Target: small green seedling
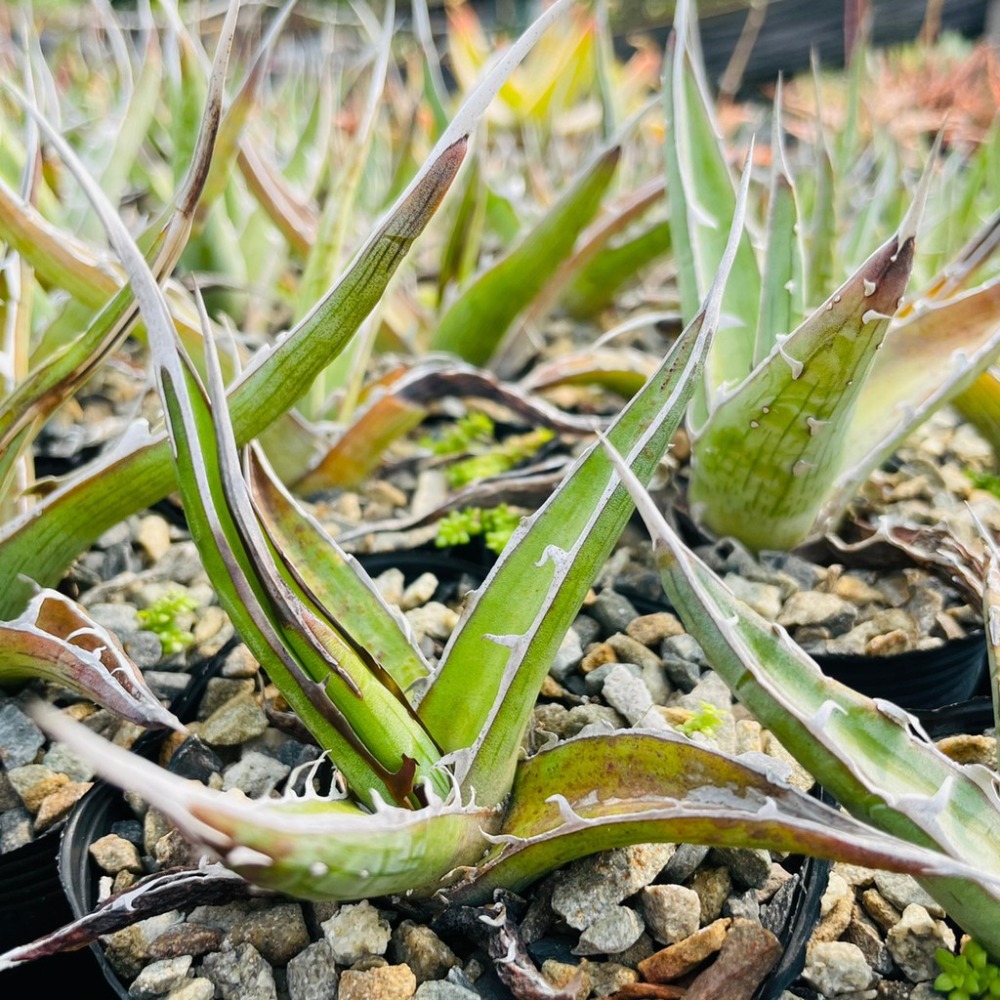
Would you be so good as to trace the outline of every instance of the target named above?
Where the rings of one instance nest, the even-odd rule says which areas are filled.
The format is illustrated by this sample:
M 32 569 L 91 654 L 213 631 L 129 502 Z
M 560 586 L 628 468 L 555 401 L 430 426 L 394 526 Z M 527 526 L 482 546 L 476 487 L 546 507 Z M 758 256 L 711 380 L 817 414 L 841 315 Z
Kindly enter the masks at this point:
M 712 736 L 722 723 L 726 712 L 706 701 L 701 701 L 699 707 L 688 720 L 675 728 L 684 735 L 690 737 L 697 732 L 703 733 L 707 736 Z
M 489 445 L 495 443 L 495 425 L 490 417 L 480 411 L 473 411 L 458 419 L 447 431 L 439 435 L 426 435 L 421 441 L 421 445 L 429 449 L 436 455 L 453 455 L 468 451 L 473 444 Z
M 960 954 L 956 955 L 943 948 L 936 949 L 935 960 L 941 971 L 934 981 L 934 989 L 952 1000 L 971 1000 L 977 998 L 1000 997 L 1000 966 L 990 962 L 986 951 L 975 939 L 969 939 Z
M 505 504 L 501 504 L 494 508 L 467 507 L 449 513 L 439 522 L 434 545 L 440 548 L 468 544 L 472 538 L 482 536 L 487 548 L 499 555 L 503 550 L 520 521 L 520 515 L 512 510 Z
M 446 472 L 446 477 L 450 486 L 457 489 L 485 479 L 505 473 L 533 456 L 554 437 L 554 432 L 548 428 L 539 428 L 524 434 L 511 436 L 488 451 L 460 460 L 449 467 Z
M 198 604 L 195 599 L 179 591 L 172 591 L 153 602 L 149 607 L 139 610 L 138 617 L 141 627 L 156 634 L 160 639 L 164 654 L 169 655 L 181 652 L 193 644 L 195 640 L 193 633 L 182 626 L 178 619 L 189 615 L 197 609 Z

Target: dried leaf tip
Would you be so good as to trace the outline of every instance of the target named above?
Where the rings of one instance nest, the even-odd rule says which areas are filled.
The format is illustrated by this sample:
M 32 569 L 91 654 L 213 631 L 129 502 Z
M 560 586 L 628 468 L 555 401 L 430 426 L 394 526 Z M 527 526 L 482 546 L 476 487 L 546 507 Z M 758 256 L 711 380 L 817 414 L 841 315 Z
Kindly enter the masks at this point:
M 900 225 L 897 235 L 898 245 L 901 249 L 914 240 L 921 222 L 928 197 L 934 168 L 940 152 L 944 132 L 939 132 L 932 147 L 920 179 L 912 202 Z

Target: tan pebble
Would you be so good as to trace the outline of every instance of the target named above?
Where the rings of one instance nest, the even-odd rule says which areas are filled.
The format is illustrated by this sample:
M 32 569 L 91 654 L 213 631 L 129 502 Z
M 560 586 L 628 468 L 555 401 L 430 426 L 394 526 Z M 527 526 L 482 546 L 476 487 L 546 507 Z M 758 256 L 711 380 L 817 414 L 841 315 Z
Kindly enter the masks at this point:
M 584 958 L 579 965 L 586 973 L 591 983 L 592 996 L 597 997 L 607 997 L 615 993 L 624 987 L 638 981 L 638 973 L 632 968 L 617 962 L 601 962 Z
M 539 693 L 541 697 L 556 698 L 562 698 L 566 693 L 565 689 L 553 678 L 548 674 L 544 679 Z
M 579 667 L 583 673 L 588 673 L 607 663 L 617 662 L 617 658 L 613 649 L 608 642 L 589 644 Z
M 44 800 L 71 781 L 68 775 L 54 771 L 43 765 L 29 764 L 14 768 L 7 772 L 8 779 L 28 811 L 34 815 L 38 812 Z
M 406 586 L 401 596 L 400 607 L 405 611 L 420 607 L 432 599 L 438 587 L 438 578 L 433 573 L 425 572 L 420 575 L 410 584 Z
M 197 644 L 202 645 L 215 636 L 223 629 L 228 622 L 228 618 L 222 608 L 216 605 L 208 605 L 202 609 L 192 631 Z
M 664 983 L 674 980 L 697 967 L 702 962 L 721 948 L 731 922 L 730 918 L 720 918 L 684 940 L 660 950 L 638 964 L 638 970 L 641 976 L 649 982 Z
M 580 966 L 549 959 L 543 962 L 541 970 L 543 976 L 552 986 L 561 991 L 565 997 L 571 989 L 574 1000 L 584 1000 L 591 995 L 592 985 L 588 973 Z
M 864 891 L 861 895 L 861 906 L 883 931 L 887 931 L 898 923 L 901 917 L 900 911 L 887 901 L 877 889 L 872 888 Z
M 884 604 L 884 598 L 882 593 L 864 581 L 854 576 L 847 574 L 839 577 L 833 587 L 833 591 L 836 595 L 857 605 L 876 604 Z
M 370 500 L 390 508 L 405 507 L 408 501 L 407 495 L 392 483 L 384 480 L 374 480 L 366 486 L 365 491 Z
M 346 970 L 340 975 L 338 1000 L 409 1000 L 416 990 L 416 977 L 407 965 L 383 965 L 378 967 L 363 970 L 353 969 Z
M 865 654 L 871 656 L 890 656 L 909 651 L 912 647 L 912 642 L 909 633 L 901 629 L 896 629 L 887 633 L 873 636 L 865 645 Z
M 152 563 L 158 562 L 170 549 L 171 543 L 169 527 L 165 519 L 156 514 L 143 517 L 139 522 L 136 535 L 136 540 L 139 545 L 146 553 Z
M 46 830 L 67 816 L 81 797 L 93 786 L 93 782 L 76 782 L 70 781 L 42 800 L 35 818 L 35 830 L 36 834 Z
M 613 996 L 611 1000 L 679 1000 L 685 996 L 686 988 L 667 984 L 658 984 L 637 982 L 623 985 Z
M 89 853 L 102 870 L 111 874 L 116 874 L 120 871 L 127 870 L 137 874 L 141 873 L 143 869 L 138 849 L 132 842 L 115 834 L 108 834 L 93 842 L 89 847 Z
M 827 894 L 824 895 L 824 901 L 821 905 L 825 911 L 810 938 L 810 944 L 827 941 L 837 940 L 847 928 L 850 923 L 854 905 L 854 893 L 838 875 L 837 879 L 843 886 L 845 891 L 837 893 L 826 908 Z M 831 880 L 835 877 L 832 873 Z
M 736 746 L 736 754 L 751 752 L 763 752 L 763 731 L 760 723 L 752 719 L 742 719 L 735 722 Z
M 982 735 L 959 735 L 945 738 L 937 742 L 938 749 L 947 756 L 959 764 L 979 764 L 997 770 L 997 742 L 995 737 Z
M 665 638 L 683 634 L 684 628 L 676 616 L 668 612 L 657 612 L 651 614 L 640 616 L 632 620 L 626 628 L 627 635 L 646 646 L 651 647 L 657 646 Z

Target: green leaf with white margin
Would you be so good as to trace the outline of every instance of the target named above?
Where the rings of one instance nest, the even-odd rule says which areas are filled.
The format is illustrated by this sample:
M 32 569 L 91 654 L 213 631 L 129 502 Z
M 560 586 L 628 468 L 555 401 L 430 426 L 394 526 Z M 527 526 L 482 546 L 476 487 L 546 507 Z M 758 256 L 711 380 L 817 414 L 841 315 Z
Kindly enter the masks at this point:
M 771 352 L 738 387 L 719 400 L 704 426 L 691 429 L 693 453 L 689 494 L 692 513 L 698 521 L 719 535 L 732 535 L 752 549 L 790 549 L 807 537 L 848 455 L 852 423 L 859 398 L 908 281 L 912 264 L 916 226 L 922 210 L 930 171 L 926 171 L 911 209 L 897 234 L 875 252 L 847 282 L 787 337 L 780 339 Z
M 112 279 L 107 291 L 117 288 L 106 302 L 103 288 L 97 294 L 103 306 L 81 335 L 36 367 L 0 405 L 0 452 L 6 452 L 17 436 L 21 447 L 27 445 L 53 411 L 96 371 L 125 338 L 139 315 L 131 288 Z M 161 278 L 171 273 L 188 240 L 196 207 L 211 165 L 222 112 L 225 79 L 237 23 L 238 4 L 232 4 L 223 23 L 207 87 L 207 94 L 190 167 L 169 211 L 143 235 L 154 273 Z M 7 214 L 8 225 L 29 227 L 34 217 L 26 204 L 22 211 L 14 204 Z M 30 99 L 8 83 L 7 87 L 30 114 L 35 115 Z M 80 276 L 87 277 L 90 267 Z M 88 288 L 95 282 L 85 281 Z
M 836 521 L 875 468 L 933 412 L 964 392 L 980 403 L 976 416 L 983 418 L 988 414 L 988 397 L 975 397 L 976 382 L 1000 353 L 1000 278 L 994 278 L 988 283 L 945 300 L 922 303 L 902 321 L 892 321 L 870 374 L 859 396 L 848 439 L 844 463 L 816 519 L 816 530 Z
M 777 625 L 762 618 L 734 596 L 724 583 L 682 543 L 621 457 L 612 456 L 654 541 L 654 553 L 667 597 L 687 629 L 705 651 L 709 661 L 737 698 L 855 818 L 915 845 L 941 852 L 943 867 L 949 859 L 964 867 L 920 877 L 921 884 L 946 910 L 950 917 L 995 955 L 1000 955 L 1000 844 L 996 834 L 1000 822 L 1000 799 L 996 775 L 980 765 L 959 765 L 940 752 L 923 733 L 918 722 L 891 702 L 872 699 L 826 677 L 815 662 Z
M 580 458 L 551 498 L 517 529 L 484 584 L 471 596 L 418 710 L 429 731 L 444 750 L 457 752 L 457 774 L 463 788 L 487 806 L 501 800 L 509 789 L 518 750 L 538 692 L 555 655 L 586 594 L 632 513 L 628 495 L 615 483 L 610 463 L 596 444 Z M 750 172 L 746 167 L 729 244 L 704 307 L 685 330 L 659 368 L 611 425 L 608 436 L 628 454 L 639 476 L 648 480 L 665 452 L 681 420 L 717 328 L 724 289 L 742 228 Z M 469 664 L 477 665 L 474 683 L 469 679 Z
M 781 119 L 782 83 L 779 76 L 773 107 L 773 124 L 771 145 L 772 163 L 764 263 L 762 275 L 761 300 L 754 346 L 753 365 L 758 364 L 772 351 L 779 340 L 798 326 L 804 315 L 803 284 L 803 248 L 800 233 L 800 219 L 793 180 L 786 160 Z
M 641 843 L 665 842 L 760 848 L 792 854 L 803 854 L 916 875 L 974 874 L 974 870 L 932 851 L 880 832 L 793 788 L 780 776 L 781 764 L 757 753 L 734 757 L 671 732 L 622 731 L 571 739 L 541 751 L 519 765 L 499 836 L 490 837 L 496 847 L 460 884 L 445 891 L 451 902 L 484 903 L 498 886 L 519 892 L 535 879 L 575 859 L 607 849 Z
M 525 236 L 517 247 L 483 274 L 455 300 L 438 323 L 431 340 L 431 350 L 449 352 L 471 363 L 483 365 L 490 361 L 508 330 L 518 316 L 544 288 L 547 281 L 572 250 L 578 236 L 598 211 L 603 197 L 614 176 L 621 154 L 621 146 L 616 144 L 601 151 L 563 195 Z
M 144 727 L 185 729 L 178 719 L 166 709 L 148 687 L 141 672 L 123 651 L 119 642 L 109 631 L 89 617 L 85 610 L 64 595 L 52 590 L 41 590 L 33 597 L 25 611 L 14 620 L 0 623 L 0 685 L 40 677 L 97 703 L 121 718 Z
M 409 622 L 398 610 L 389 606 L 355 558 L 342 550 L 313 517 L 306 513 L 271 472 L 257 449 L 253 448 L 248 457 L 248 479 L 255 508 L 276 558 L 284 564 L 286 573 L 297 575 L 300 585 L 319 607 L 336 610 L 337 620 L 350 623 L 351 636 L 391 675 L 394 682 L 404 691 L 431 671 L 417 646 Z
M 240 467 L 213 340 L 205 337 L 211 408 L 192 365 L 177 343 L 167 303 L 138 247 L 79 160 L 46 122 L 39 120 L 94 207 L 126 271 L 147 328 L 157 382 L 174 451 L 174 459 L 188 523 L 207 572 L 233 624 L 305 726 L 331 755 L 351 789 L 368 805 L 378 797 L 400 804 L 416 805 L 415 781 L 441 793 L 450 789 L 449 777 L 436 767 L 441 754 L 421 726 L 405 698 L 380 667 L 297 588 L 297 581 L 281 576 L 255 517 Z M 203 327 L 209 324 L 199 298 Z
M 563 14 L 573 0 L 556 0 L 499 59 L 480 85 L 471 93 L 419 171 L 354 258 L 344 274 L 299 326 L 257 355 L 230 393 L 230 406 L 238 442 L 245 445 L 295 404 L 314 378 L 344 346 L 381 297 L 393 273 L 438 206 L 463 160 L 469 135 L 501 85 L 551 23 Z M 28 516 L 0 527 L 0 578 L 12 582 L 0 591 L 0 615 L 14 615 L 22 610 L 30 596 L 30 585 L 21 580 L 22 575 L 44 584 L 55 584 L 73 559 L 109 527 L 166 495 L 175 485 L 170 448 L 165 436 L 135 433 L 128 442 L 46 497 Z
M 674 32 L 664 65 L 663 84 L 667 124 L 665 155 L 668 202 L 683 320 L 689 323 L 710 287 L 727 243 L 727 224 L 734 216 L 736 193 L 719 128 L 714 118 L 697 31 L 697 15 L 694 0 L 679 0 L 675 11 Z M 692 418 L 696 427 L 704 420 L 725 386 L 740 382 L 751 371 L 762 280 L 748 234 L 742 235 L 722 305 L 723 323 L 705 368 L 704 385 L 699 386 L 692 404 Z
M 431 796 L 430 804 L 416 811 L 379 803 L 368 813 L 349 800 L 315 795 L 253 800 L 219 791 L 179 777 L 152 762 L 117 747 L 48 706 L 38 704 L 30 710 L 44 730 L 85 757 L 104 780 L 133 791 L 176 824 L 189 841 L 204 848 L 256 885 L 311 900 L 350 900 L 393 894 L 431 895 L 454 867 L 473 864 L 489 846 L 485 836 L 499 820 L 496 811 Z
M 834 264 L 837 245 L 837 222 L 835 178 L 826 127 L 824 122 L 820 96 L 822 91 L 818 61 L 814 55 L 812 59 L 812 71 L 817 104 L 815 126 L 818 139 L 811 145 L 815 160 L 812 170 L 805 172 L 813 181 L 806 239 L 805 284 L 805 305 L 808 310 L 824 301 L 834 286 Z

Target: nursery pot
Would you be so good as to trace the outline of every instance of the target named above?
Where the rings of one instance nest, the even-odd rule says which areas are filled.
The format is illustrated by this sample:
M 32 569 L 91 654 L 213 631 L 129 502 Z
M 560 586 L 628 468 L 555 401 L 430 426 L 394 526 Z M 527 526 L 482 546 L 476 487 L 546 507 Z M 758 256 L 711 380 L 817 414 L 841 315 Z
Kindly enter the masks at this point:
M 90 844 L 111 831 L 115 822 L 134 818 L 119 789 L 104 781 L 99 781 L 76 805 L 59 838 L 51 838 L 51 876 L 54 880 L 61 913 L 41 931 L 24 936 L 24 942 L 89 913 L 98 902 L 97 885 L 99 874 L 89 854 Z M 108 961 L 101 947 L 95 943 L 88 949 L 56 956 L 23 967 L 26 974 L 36 974 L 52 966 L 59 970 L 61 959 L 72 958 L 78 963 L 80 974 L 101 985 L 101 989 L 85 990 L 82 995 L 101 997 L 113 994 L 127 1000 L 129 993 Z M 193 718 L 209 680 L 219 672 L 227 656 L 239 642 L 234 636 L 215 654 L 193 667 L 190 680 L 185 688 L 170 704 L 171 711 L 182 721 L 187 722 Z M 163 731 L 149 731 L 136 741 L 133 751 L 147 757 L 155 756 L 167 734 Z M 29 981 L 34 987 L 39 981 L 34 978 Z M 79 982 L 74 971 L 72 982 Z

